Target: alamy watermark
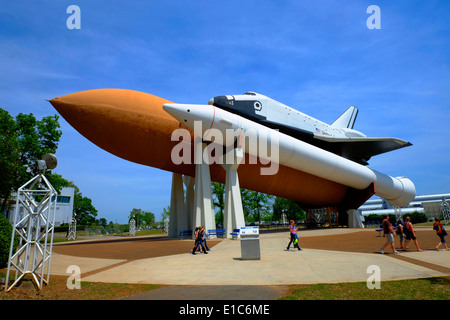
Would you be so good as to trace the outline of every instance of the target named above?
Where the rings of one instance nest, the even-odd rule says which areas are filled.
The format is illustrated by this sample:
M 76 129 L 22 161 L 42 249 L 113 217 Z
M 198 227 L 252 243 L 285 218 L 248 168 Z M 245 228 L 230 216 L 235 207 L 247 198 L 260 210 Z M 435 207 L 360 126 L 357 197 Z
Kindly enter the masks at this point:
M 192 155 L 192 144 L 191 133 L 189 130 L 182 128 L 174 130 L 171 136 L 171 141 L 181 141 L 173 147 L 171 153 L 171 159 L 174 164 L 199 164 L 203 163 L 210 164 L 236 164 L 237 160 L 233 149 L 240 148 L 248 153 L 248 160 L 250 164 L 257 164 L 258 160 L 264 166 L 260 168 L 261 175 L 274 175 L 278 172 L 279 166 L 279 142 L 278 135 L 272 133 L 272 130 L 261 130 L 249 129 L 244 131 L 243 129 L 226 129 L 224 135 L 221 130 L 213 128 L 208 129 L 203 133 L 201 121 L 194 121 L 194 136 L 202 138 L 194 141 L 194 155 Z M 201 148 L 202 141 L 206 140 L 210 141 L 203 150 L 197 148 Z M 245 163 L 245 157 L 239 160 L 239 164 Z
M 381 289 L 381 270 L 379 266 L 377 265 L 371 265 L 367 268 L 366 273 L 371 274 L 368 278 L 366 282 L 367 288 L 371 290 L 374 289 Z
M 368 29 L 381 29 L 381 11 L 379 6 L 375 5 L 371 5 L 367 8 L 366 13 L 371 14 L 368 18 L 366 22 L 366 25 Z
M 81 29 L 81 10 L 79 6 L 75 5 L 70 5 L 69 7 L 68 5 L 66 12 L 68 14 L 72 14 L 67 18 L 66 22 L 66 25 L 69 30 L 76 29 Z
M 67 275 L 68 274 L 72 274 L 67 278 L 66 284 L 67 288 L 71 290 L 74 289 L 81 289 L 81 270 L 79 266 L 77 265 L 69 265 L 66 270 Z

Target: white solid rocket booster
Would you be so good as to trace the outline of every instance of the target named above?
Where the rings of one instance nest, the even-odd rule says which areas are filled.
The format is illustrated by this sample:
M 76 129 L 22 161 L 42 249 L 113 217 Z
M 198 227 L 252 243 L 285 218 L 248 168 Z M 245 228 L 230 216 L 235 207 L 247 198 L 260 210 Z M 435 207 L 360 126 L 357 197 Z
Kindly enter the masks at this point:
M 405 177 L 392 177 L 376 171 L 352 161 L 279 132 L 237 115 L 211 105 L 175 104 L 164 104 L 163 109 L 191 130 L 195 131 L 195 121 L 201 121 L 203 138 L 206 139 L 211 129 L 219 130 L 225 137 L 228 130 L 240 130 L 244 132 L 252 132 L 258 140 L 263 139 L 267 145 L 278 145 L 278 163 L 338 183 L 360 190 L 367 188 L 371 183 L 375 183 L 376 195 L 385 198 L 392 206 L 405 206 L 415 198 L 415 187 L 411 180 Z M 244 145 L 245 152 L 258 158 L 258 148 L 251 148 L 248 143 Z

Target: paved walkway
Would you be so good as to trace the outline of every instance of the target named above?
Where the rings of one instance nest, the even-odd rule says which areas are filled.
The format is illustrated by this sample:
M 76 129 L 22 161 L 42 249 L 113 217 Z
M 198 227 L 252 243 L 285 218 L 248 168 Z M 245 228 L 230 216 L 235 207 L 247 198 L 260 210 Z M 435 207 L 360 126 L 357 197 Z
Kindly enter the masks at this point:
M 261 260 L 241 260 L 240 240 L 225 239 L 214 245 L 209 253 L 192 255 L 186 250 L 182 253 L 133 259 L 126 256 L 120 259 L 84 257 L 58 253 L 60 245 L 54 247 L 51 274 L 66 275 L 67 266 L 74 264 L 80 267 L 82 274 L 82 281 L 120 283 L 141 283 L 162 284 L 166 287 L 131 298 L 136 299 L 195 299 L 195 291 L 199 285 L 202 291 L 201 298 L 222 299 L 274 299 L 284 294 L 290 284 L 302 284 L 352 282 L 365 282 L 370 274 L 366 272 L 369 266 L 375 265 L 380 268 L 382 281 L 450 275 L 450 251 L 426 250 L 422 252 L 403 252 L 399 255 L 389 254 L 390 249 L 386 249 L 387 254 L 382 254 L 377 250 L 385 241 L 372 229 L 354 229 L 341 228 L 333 229 L 306 230 L 300 232 L 300 243 L 303 247 L 302 252 L 295 249 L 286 250 L 288 239 L 288 232 L 260 234 Z M 424 249 L 432 249 L 438 242 L 435 234 L 427 229 L 423 231 L 418 231 L 419 242 Z M 167 240 L 157 243 L 164 248 L 169 248 L 169 243 L 186 243 L 189 248 L 194 242 L 189 240 L 173 242 Z M 137 246 L 138 242 L 126 241 L 128 253 Z M 354 248 L 346 247 L 342 248 L 343 243 L 354 243 Z M 121 253 L 117 252 L 114 256 L 121 257 Z M 145 246 L 145 240 L 138 245 Z M 320 249 L 321 245 L 329 249 Z M 136 253 L 142 252 L 142 246 Z M 109 243 L 104 243 L 106 249 Z M 74 251 L 76 245 L 72 243 Z M 410 248 L 415 246 L 411 243 Z

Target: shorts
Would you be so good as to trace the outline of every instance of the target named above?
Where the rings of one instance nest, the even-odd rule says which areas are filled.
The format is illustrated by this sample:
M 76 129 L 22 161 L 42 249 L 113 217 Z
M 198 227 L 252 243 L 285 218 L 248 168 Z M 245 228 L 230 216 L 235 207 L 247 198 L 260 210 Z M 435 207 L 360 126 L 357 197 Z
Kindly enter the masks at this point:
M 442 243 L 446 243 L 445 236 L 444 236 L 441 234 L 437 234 L 439 237 L 441 241 L 440 242 Z
M 394 235 L 391 233 L 387 234 L 385 234 L 386 241 L 392 243 L 394 242 Z
M 416 240 L 416 236 L 415 238 L 414 233 L 407 231 L 409 232 L 405 232 L 405 239 L 408 240 Z

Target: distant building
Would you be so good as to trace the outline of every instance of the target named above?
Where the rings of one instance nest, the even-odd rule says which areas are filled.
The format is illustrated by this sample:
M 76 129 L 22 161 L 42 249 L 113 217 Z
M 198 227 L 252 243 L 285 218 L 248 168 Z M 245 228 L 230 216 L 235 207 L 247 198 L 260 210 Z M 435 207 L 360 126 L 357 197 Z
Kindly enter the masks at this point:
M 55 226 L 60 226 L 60 225 L 69 223 L 72 219 L 73 213 L 74 197 L 75 187 L 64 187 L 61 191 L 56 200 Z M 16 209 L 16 194 L 13 194 L 11 201 L 13 204 L 7 212 L 6 216 L 13 225 L 14 223 L 14 216 Z M 19 215 L 18 219 L 20 220 L 24 213 L 25 208 L 21 204 L 19 210 Z
M 416 196 L 415 199 L 406 207 L 402 207 L 401 210 L 402 215 L 414 212 L 424 213 L 429 217 L 437 217 L 442 216 L 441 207 L 442 201 L 450 201 L 450 192 L 445 194 L 424 195 Z M 370 199 L 361 206 L 358 210 L 365 216 L 372 214 L 395 214 L 395 210 L 394 207 L 390 206 L 386 200 L 382 198 L 377 198 L 373 199 Z

